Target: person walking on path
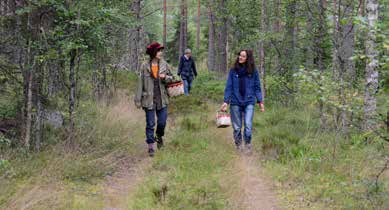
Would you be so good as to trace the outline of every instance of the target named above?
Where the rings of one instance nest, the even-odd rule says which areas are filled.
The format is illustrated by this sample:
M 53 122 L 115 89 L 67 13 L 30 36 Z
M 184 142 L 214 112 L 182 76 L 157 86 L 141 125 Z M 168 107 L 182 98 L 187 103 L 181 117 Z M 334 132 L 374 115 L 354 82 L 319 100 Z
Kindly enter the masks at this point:
M 243 151 L 242 140 L 242 135 L 241 130 L 243 121 L 244 127 L 243 135 L 246 151 L 249 155 L 252 151 L 252 146 L 251 142 L 252 136 L 252 124 L 254 113 L 254 106 L 258 102 L 261 112 L 265 112 L 262 96 L 259 73 L 255 66 L 253 54 L 251 50 L 241 50 L 237 59 L 233 67 L 230 69 L 224 93 L 224 102 L 221 107 L 221 111 L 226 111 L 229 103 L 230 105 L 230 111 L 233 130 L 233 136 L 237 150 L 241 153 Z
M 194 60 L 193 60 L 191 51 L 190 49 L 186 49 L 185 52 L 185 54 L 180 58 L 178 70 L 178 76 L 181 76 L 182 79 L 184 84 L 184 91 L 185 95 L 189 95 L 191 90 L 192 84 L 194 77 L 197 77 L 197 72 Z
M 140 74 L 136 93 L 134 101 L 137 108 L 143 108 L 146 115 L 146 142 L 148 145 L 148 152 L 150 156 L 154 156 L 155 151 L 154 145 L 155 141 L 159 150 L 163 145 L 163 137 L 168 115 L 167 107 L 169 102 L 166 86 L 167 82 L 172 82 L 173 78 L 166 62 L 162 58 L 162 50 L 165 48 L 157 42 L 154 42 L 147 47 L 146 52 L 149 56 L 149 60 L 141 65 Z M 156 135 L 154 135 L 155 129 L 155 114 L 157 117 Z

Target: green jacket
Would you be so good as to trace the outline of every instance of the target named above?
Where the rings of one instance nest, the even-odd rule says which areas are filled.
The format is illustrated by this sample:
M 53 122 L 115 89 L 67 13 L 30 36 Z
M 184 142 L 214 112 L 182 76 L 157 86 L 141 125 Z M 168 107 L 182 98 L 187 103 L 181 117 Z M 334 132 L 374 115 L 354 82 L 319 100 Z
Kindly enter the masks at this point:
M 136 107 L 140 108 L 142 107 L 148 109 L 153 109 L 154 105 L 153 103 L 154 87 L 154 79 L 152 75 L 150 62 L 149 61 L 142 64 L 140 70 L 140 74 L 138 79 L 138 83 L 135 97 L 134 101 Z M 166 107 L 169 103 L 167 90 L 166 86 L 168 82 L 172 82 L 173 78 L 169 68 L 167 62 L 163 60 L 159 60 L 159 70 L 158 75 L 162 73 L 166 73 L 166 79 L 160 79 L 160 87 L 162 103 L 162 107 Z

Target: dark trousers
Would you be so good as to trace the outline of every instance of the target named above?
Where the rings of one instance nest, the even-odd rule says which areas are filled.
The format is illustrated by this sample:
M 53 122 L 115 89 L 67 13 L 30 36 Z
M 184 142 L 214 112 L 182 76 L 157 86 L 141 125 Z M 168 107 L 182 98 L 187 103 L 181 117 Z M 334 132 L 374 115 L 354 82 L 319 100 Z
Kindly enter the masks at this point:
M 156 134 L 159 138 L 160 137 L 164 136 L 164 131 L 166 126 L 167 116 L 167 107 L 165 107 L 159 110 L 155 109 L 150 109 L 152 110 L 145 109 L 146 119 L 146 142 L 147 144 L 151 144 L 155 142 L 154 138 L 155 126 L 155 116 L 157 116 L 157 123 Z
M 184 91 L 185 95 L 189 95 L 190 92 L 192 87 L 192 83 L 193 79 L 183 79 L 184 87 Z

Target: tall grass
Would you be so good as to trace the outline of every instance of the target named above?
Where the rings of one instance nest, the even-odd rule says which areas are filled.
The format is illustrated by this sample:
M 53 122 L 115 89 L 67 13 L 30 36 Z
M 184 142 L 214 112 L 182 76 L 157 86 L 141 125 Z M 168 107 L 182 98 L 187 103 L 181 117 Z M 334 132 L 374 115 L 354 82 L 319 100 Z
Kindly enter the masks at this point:
M 274 106 L 269 108 L 264 115 L 256 115 L 254 127 L 258 128 L 255 133 L 255 141 L 259 142 L 257 149 L 265 159 L 264 163 L 271 175 L 279 185 L 280 192 L 284 195 L 284 200 L 289 201 L 289 205 L 296 208 L 319 209 L 325 208 L 338 209 L 383 209 L 388 203 L 388 180 L 385 175 L 378 180 L 376 176 L 384 168 L 385 142 L 380 141 L 375 143 L 367 144 L 362 134 L 354 133 L 349 139 L 333 131 L 320 129 L 318 115 L 313 107 L 305 106 L 303 110 L 301 107 L 284 107 Z
M 111 98 L 108 106 L 105 101 L 97 102 L 90 97 L 81 98 L 77 107 L 76 122 L 76 136 L 77 148 L 71 152 L 65 148 L 66 128 L 55 130 L 47 125 L 43 142 L 44 144 L 41 152 L 27 152 L 22 149 L 9 147 L 3 150 L 2 156 L 7 162 L 0 170 L 0 208 L 19 208 L 26 203 L 41 199 L 40 188 L 52 188 L 53 197 L 48 196 L 42 204 L 33 204 L 45 210 L 51 204 L 59 207 L 72 205 L 73 201 L 77 203 L 77 197 L 68 196 L 72 190 L 89 192 L 90 188 L 95 188 L 107 175 L 111 175 L 117 170 L 120 160 L 140 152 L 135 145 L 143 143 L 143 131 L 138 127 L 143 127 L 143 121 L 139 121 L 139 112 L 134 112 L 131 98 L 127 96 L 125 91 L 119 91 L 115 97 Z M 136 76 L 123 74 L 126 78 L 119 84 L 121 89 L 127 88 L 133 90 Z M 92 201 L 95 193 L 87 193 L 86 197 Z M 58 192 L 63 198 L 54 199 Z

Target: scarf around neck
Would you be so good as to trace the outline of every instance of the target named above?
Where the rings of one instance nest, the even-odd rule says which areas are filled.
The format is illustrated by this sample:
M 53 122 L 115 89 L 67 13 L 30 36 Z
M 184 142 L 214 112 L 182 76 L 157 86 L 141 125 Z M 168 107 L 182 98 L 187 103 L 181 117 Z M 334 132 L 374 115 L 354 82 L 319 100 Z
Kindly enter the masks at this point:
M 239 67 L 238 71 L 237 71 L 239 79 L 239 89 L 240 95 L 244 98 L 246 94 L 246 79 L 248 74 L 247 69 L 246 67 L 242 66 L 243 67 Z

